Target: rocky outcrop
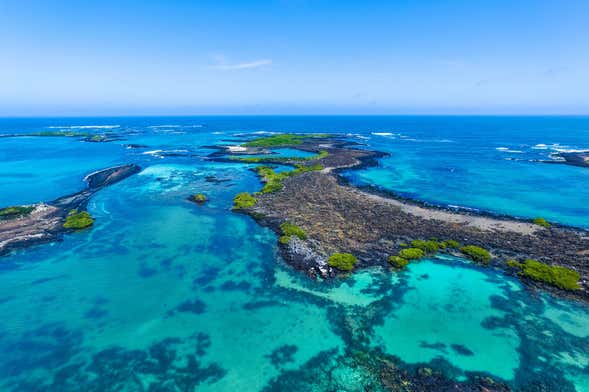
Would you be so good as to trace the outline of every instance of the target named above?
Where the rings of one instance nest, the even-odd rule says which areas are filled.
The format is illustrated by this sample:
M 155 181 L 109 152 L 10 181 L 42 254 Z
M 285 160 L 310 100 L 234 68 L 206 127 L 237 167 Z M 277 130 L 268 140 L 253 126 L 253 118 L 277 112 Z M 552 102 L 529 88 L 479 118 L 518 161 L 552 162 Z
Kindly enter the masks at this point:
M 398 198 L 393 195 L 358 189 L 347 184 L 336 174 L 338 170 L 372 164 L 379 154 L 371 151 L 354 149 L 339 143 L 319 146 L 309 142 L 301 147 L 310 150 L 329 150 L 329 156 L 319 161 L 326 169 L 288 177 L 283 182 L 284 188 L 276 192 L 257 195 L 257 204 L 246 211 L 262 224 L 269 226 L 280 233 L 279 224 L 287 220 L 304 229 L 308 236 L 308 240 L 291 242 L 280 245 L 285 259 L 294 266 L 313 275 L 332 276 L 336 273 L 325 264 L 326 257 L 337 252 L 350 252 L 359 258 L 359 267 L 375 265 L 387 265 L 388 256 L 399 253 L 402 244 L 418 239 L 455 240 L 463 244 L 477 245 L 490 250 L 493 257 L 491 266 L 509 270 L 504 261 L 513 258 L 520 259 L 531 258 L 550 264 L 557 264 L 575 270 L 581 274 L 581 289 L 574 292 L 566 292 L 541 283 L 531 281 L 526 283 L 564 294 L 589 299 L 589 235 L 586 231 L 563 227 L 546 228 L 521 220 L 470 212 L 454 211 L 421 204 Z
M 560 152 L 551 154 L 551 160 L 544 160 L 540 162 L 555 164 L 564 164 L 581 167 L 589 168 L 589 150 L 584 150 L 580 151 Z
M 139 166 L 132 164 L 109 168 L 92 173 L 85 177 L 88 187 L 77 193 L 59 198 L 51 202 L 36 204 L 31 212 L 22 216 L 18 216 L 0 221 L 0 255 L 6 254 L 13 250 L 22 248 L 36 244 L 54 241 L 60 239 L 62 234 L 68 230 L 63 227 L 67 214 L 74 209 L 81 211 L 85 210 L 89 200 L 94 193 L 105 187 L 120 181 L 136 173 L 140 170 Z

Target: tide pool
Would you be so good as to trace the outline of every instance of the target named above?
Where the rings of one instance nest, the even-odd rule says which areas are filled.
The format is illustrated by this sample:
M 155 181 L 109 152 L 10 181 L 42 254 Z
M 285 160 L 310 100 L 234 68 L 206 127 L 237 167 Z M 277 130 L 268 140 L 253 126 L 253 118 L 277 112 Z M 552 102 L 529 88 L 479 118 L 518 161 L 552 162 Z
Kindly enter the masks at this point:
M 492 306 L 491 297 L 505 295 L 503 286 L 488 280 L 486 274 L 477 270 L 440 264 L 429 261 L 423 261 L 410 266 L 406 292 L 402 305 L 386 318 L 384 324 L 374 330 L 378 341 L 382 341 L 386 352 L 396 355 L 410 363 L 428 362 L 435 358 L 443 358 L 459 369 L 466 371 L 488 372 L 505 380 L 513 380 L 515 372 L 519 365 L 518 349 L 520 341 L 515 331 L 507 328 L 493 329 L 484 328 L 482 324 L 489 318 L 502 318 L 504 314 Z

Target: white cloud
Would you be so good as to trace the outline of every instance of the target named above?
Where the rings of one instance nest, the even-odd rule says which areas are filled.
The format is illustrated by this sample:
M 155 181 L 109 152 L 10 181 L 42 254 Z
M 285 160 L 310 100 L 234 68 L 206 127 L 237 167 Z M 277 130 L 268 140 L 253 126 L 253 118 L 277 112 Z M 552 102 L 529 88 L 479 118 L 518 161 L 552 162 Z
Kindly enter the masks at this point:
M 264 67 L 272 64 L 272 60 L 268 59 L 262 59 L 258 60 L 239 63 L 229 64 L 222 61 L 219 64 L 212 66 L 212 68 L 222 70 L 231 70 L 248 69 Z

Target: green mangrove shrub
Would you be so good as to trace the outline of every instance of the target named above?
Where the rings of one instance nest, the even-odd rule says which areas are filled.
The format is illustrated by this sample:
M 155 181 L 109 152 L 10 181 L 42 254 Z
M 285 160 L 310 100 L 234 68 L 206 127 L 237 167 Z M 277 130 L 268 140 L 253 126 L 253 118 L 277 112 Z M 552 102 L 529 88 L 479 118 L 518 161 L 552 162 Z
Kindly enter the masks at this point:
M 288 222 L 283 222 L 280 226 L 281 231 L 284 236 L 295 236 L 302 240 L 306 240 L 307 236 L 306 232 L 301 228 L 300 227 Z
M 257 174 L 265 180 L 265 184 L 261 191 L 263 193 L 270 193 L 278 191 L 282 189 L 283 187 L 282 181 L 289 176 L 287 172 L 276 173 L 273 169 L 267 166 L 261 166 L 257 168 Z
M 402 269 L 409 264 L 408 260 L 402 257 L 398 256 L 390 256 L 388 260 L 390 264 L 394 267 L 398 269 Z
M 42 131 L 40 132 L 36 132 L 28 134 L 26 135 L 29 136 L 52 137 L 90 137 L 95 136 L 91 133 L 78 132 L 70 131 Z
M 398 256 L 404 259 L 411 260 L 423 258 L 425 256 L 425 252 L 421 249 L 417 248 L 404 248 L 406 249 L 402 249 L 399 253 Z
M 486 250 L 480 247 L 473 245 L 468 245 L 460 248 L 460 251 L 471 259 L 477 262 L 484 264 L 488 264 L 491 259 L 490 253 Z
M 67 229 L 73 229 L 78 230 L 83 229 L 89 227 L 93 225 L 94 221 L 90 214 L 85 211 L 78 212 L 77 210 L 71 210 L 67 216 L 65 221 L 63 227 Z
M 506 261 L 506 265 L 510 267 L 511 268 L 515 269 L 519 269 L 523 268 L 523 263 L 518 262 L 515 260 L 511 259 Z
M 288 146 L 297 145 L 301 144 L 304 139 L 309 138 L 323 138 L 331 136 L 327 134 L 308 134 L 304 135 L 294 134 L 290 134 L 280 134 L 264 137 L 257 138 L 247 142 L 243 144 L 243 146 L 250 147 L 269 147 Z
M 233 200 L 233 209 L 241 209 L 250 208 L 254 206 L 258 200 L 248 192 L 243 192 L 236 195 Z
M 291 236 L 287 235 L 283 235 L 279 237 L 279 243 L 285 245 L 289 243 L 291 239 Z
M 442 245 L 443 243 L 443 248 L 449 248 L 458 249 L 460 248 L 460 244 L 458 241 L 452 240 L 446 240 L 441 243 Z
M 293 176 L 310 171 L 321 170 L 323 169 L 323 166 L 319 164 L 313 165 L 296 165 L 296 169 L 292 170 L 292 171 L 276 173 L 271 167 L 265 166 L 261 166 L 256 169 L 259 176 L 263 177 L 265 184 L 261 191 L 263 193 L 270 193 L 278 191 L 283 188 L 283 180 L 289 177 Z
M 349 253 L 334 253 L 329 257 L 328 261 L 328 265 L 343 271 L 351 271 L 354 267 L 358 260 L 355 256 Z
M 0 209 L 0 219 L 10 219 L 25 216 L 29 214 L 34 210 L 35 206 L 13 206 Z
M 580 274 L 576 271 L 562 266 L 550 265 L 531 259 L 527 259 L 523 263 L 519 263 L 513 260 L 506 262 L 509 266 L 520 270 L 519 274 L 534 280 L 544 282 L 565 290 L 575 290 L 580 288 L 579 284 Z
M 270 136 L 257 138 L 247 142 L 243 144 L 243 146 L 250 147 L 271 147 L 284 146 L 297 145 L 301 144 L 304 137 L 300 135 L 290 134 L 278 134 Z
M 415 240 L 411 241 L 411 247 L 421 249 L 424 253 L 428 254 L 435 253 L 439 250 L 440 247 L 438 242 L 434 240 L 430 240 L 426 241 L 422 240 Z
M 197 203 L 204 203 L 208 200 L 206 196 L 207 195 L 201 194 L 203 193 L 200 193 L 192 195 L 192 201 L 196 202 Z
M 290 176 L 292 176 L 312 171 L 319 171 L 323 169 L 323 165 L 319 164 L 309 165 L 303 165 L 297 164 L 295 169 L 293 171 L 287 172 Z
M 546 228 L 550 228 L 551 226 L 551 225 L 546 219 L 541 217 L 537 217 L 532 220 L 532 223 Z

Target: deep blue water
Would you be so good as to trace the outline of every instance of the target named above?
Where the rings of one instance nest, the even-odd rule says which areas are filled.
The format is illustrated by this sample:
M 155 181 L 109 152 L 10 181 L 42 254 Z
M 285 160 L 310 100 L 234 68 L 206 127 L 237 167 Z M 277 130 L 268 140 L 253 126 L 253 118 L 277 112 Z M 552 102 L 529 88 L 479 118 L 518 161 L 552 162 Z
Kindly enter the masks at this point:
M 0 119 L 0 133 L 23 133 L 57 129 L 61 126 L 118 125 L 113 131 L 138 132 L 152 131 L 131 137 L 132 142 L 144 142 L 154 149 L 163 146 L 183 145 L 184 134 L 173 133 L 176 128 L 166 129 L 165 125 L 186 126 L 182 131 L 195 136 L 201 144 L 239 132 L 334 132 L 350 134 L 354 140 L 392 155 L 381 160 L 379 167 L 350 173 L 349 177 L 356 183 L 377 185 L 405 196 L 441 205 L 455 205 L 528 218 L 540 216 L 564 224 L 589 228 L 589 170 L 564 165 L 544 164 L 533 161 L 550 159 L 549 155 L 557 150 L 589 149 L 589 117 L 518 117 L 480 116 L 466 117 L 438 116 L 426 117 L 330 116 L 316 117 L 294 116 L 245 117 L 140 118 L 54 119 Z M 36 201 L 27 194 L 34 193 L 43 198 L 55 189 L 44 181 L 60 181 L 61 185 L 75 191 L 79 183 L 73 172 L 86 173 L 88 168 L 99 168 L 112 163 L 128 160 L 129 154 L 112 144 L 106 145 L 89 143 L 72 146 L 45 138 L 41 144 L 35 139 L 3 139 L 0 151 L 0 175 L 4 180 L 0 204 Z M 104 131 L 109 129 L 71 128 L 78 131 Z M 15 182 L 20 182 L 19 188 L 28 190 L 15 195 Z M 76 164 L 69 164 L 63 160 L 72 159 Z M 26 154 L 33 149 L 36 153 L 32 156 Z
M 408 366 L 418 364 L 442 370 L 447 376 L 463 381 L 474 373 L 493 376 L 515 387 L 525 387 L 540 379 L 561 390 L 589 391 L 589 311 L 584 304 L 531 295 L 517 281 L 459 259 L 441 257 L 413 264 L 403 273 L 379 269 L 363 270 L 346 279 L 329 283 L 312 281 L 287 267 L 277 254 L 275 234 L 230 209 L 234 194 L 261 188 L 248 164 L 207 162 L 210 145 L 237 144 L 241 134 L 272 132 L 337 132 L 369 147 L 390 153 L 377 167 L 346 173 L 353 183 L 375 185 L 409 197 L 444 205 L 456 205 L 529 218 L 539 216 L 564 224 L 589 228 L 589 169 L 534 162 L 559 149 L 589 149 L 589 117 L 253 117 L 0 119 L 0 135 L 64 129 L 92 133 L 114 132 L 124 139 L 106 143 L 91 143 L 64 137 L 0 137 L 0 206 L 46 201 L 81 190 L 86 173 L 116 164 L 133 162 L 142 166 L 142 172 L 95 195 L 88 208 L 97 221 L 92 229 L 68 235 L 60 242 L 34 247 L 2 258 L 0 276 L 0 389 L 17 391 L 146 390 L 177 388 L 218 391 L 299 390 L 332 390 L 363 391 L 376 374 L 350 361 L 350 350 L 379 348 Z M 211 201 L 201 207 L 185 200 L 187 195 L 204 192 Z M 313 358 L 326 364 L 326 369 L 308 365 Z M 211 176 L 227 181 L 213 184 Z M 312 381 L 299 376 L 301 369 Z M 278 151 L 283 157 L 293 151 Z

